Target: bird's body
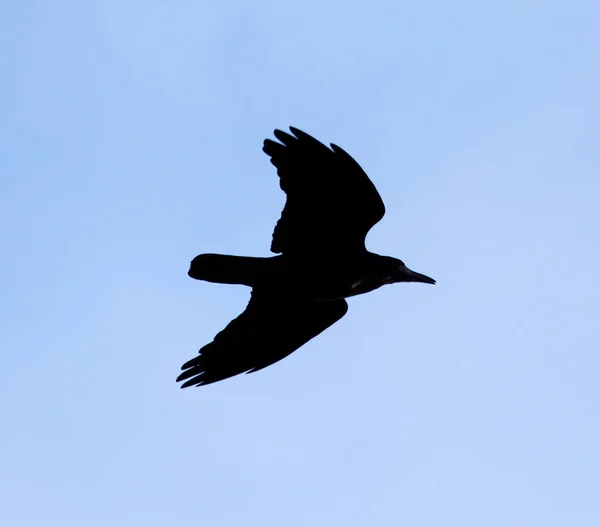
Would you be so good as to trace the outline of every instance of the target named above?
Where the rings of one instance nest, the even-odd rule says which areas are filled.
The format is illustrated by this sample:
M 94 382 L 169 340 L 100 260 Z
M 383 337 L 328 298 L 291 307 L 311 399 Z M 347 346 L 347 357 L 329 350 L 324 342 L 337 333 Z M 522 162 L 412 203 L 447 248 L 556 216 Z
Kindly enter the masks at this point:
M 201 254 L 191 262 L 189 274 L 193 278 L 210 282 L 236 284 L 259 288 L 268 287 L 274 288 L 291 295 L 300 295 L 322 301 L 342 299 L 366 293 L 392 282 L 391 277 L 397 265 L 397 260 L 365 251 L 357 255 L 345 255 L 335 258 L 320 259 L 318 255 L 299 257 L 278 256 L 266 258 L 244 257 L 213 254 Z
M 435 283 L 433 279 L 410 270 L 399 259 L 368 252 L 363 241 L 371 227 L 383 217 L 385 208 L 377 191 L 358 163 L 339 147 L 331 144 L 331 149 L 297 129 L 290 127 L 292 135 L 276 130 L 275 135 L 282 143 L 265 140 L 263 149 L 277 168 L 281 187 L 288 196 L 281 218 L 274 229 L 271 250 L 281 256 L 263 258 L 208 254 L 199 255 L 191 262 L 189 274 L 192 278 L 218 283 L 246 285 L 252 288 L 252 297 L 245 311 L 216 336 L 214 340 L 200 350 L 200 355 L 184 364 L 178 381 L 186 380 L 182 387 L 213 383 L 240 373 L 257 371 L 285 357 L 343 317 L 348 308 L 345 298 L 367 293 L 384 285 L 399 282 L 414 282 Z

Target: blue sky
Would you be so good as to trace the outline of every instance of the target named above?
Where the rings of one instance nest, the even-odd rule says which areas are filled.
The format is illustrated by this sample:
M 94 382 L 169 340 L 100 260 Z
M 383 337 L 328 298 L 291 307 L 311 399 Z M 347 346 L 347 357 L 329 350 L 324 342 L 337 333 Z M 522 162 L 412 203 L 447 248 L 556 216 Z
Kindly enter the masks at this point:
M 594 526 L 600 524 L 599 324 L 600 196 L 600 5 L 594 1 L 416 2 L 166 2 L 5 1 L 0 8 L 0 171 L 0 239 L 3 250 L 0 278 L 0 416 L 0 524 L 14 526 L 270 526 Z M 202 251 L 264 256 L 285 198 L 260 143 L 274 130 L 291 124 L 349 151 L 367 171 L 385 199 L 388 214 L 367 238 L 370 249 L 402 258 L 410 267 L 438 279 L 436 287 L 415 284 L 391 286 L 351 300 L 348 316 L 289 358 L 265 370 L 205 388 L 181 391 L 174 381 L 180 367 L 247 305 L 247 289 L 195 282 L 186 276 L 189 259 Z

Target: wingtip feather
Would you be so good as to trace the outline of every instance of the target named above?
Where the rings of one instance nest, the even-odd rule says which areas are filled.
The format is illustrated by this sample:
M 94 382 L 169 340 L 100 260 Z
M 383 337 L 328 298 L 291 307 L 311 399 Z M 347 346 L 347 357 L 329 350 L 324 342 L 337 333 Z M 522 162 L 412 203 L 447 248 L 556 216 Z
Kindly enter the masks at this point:
M 278 129 L 277 128 L 274 132 L 275 137 L 282 143 L 287 146 L 289 146 L 294 143 L 298 140 L 297 138 L 289 134 Z

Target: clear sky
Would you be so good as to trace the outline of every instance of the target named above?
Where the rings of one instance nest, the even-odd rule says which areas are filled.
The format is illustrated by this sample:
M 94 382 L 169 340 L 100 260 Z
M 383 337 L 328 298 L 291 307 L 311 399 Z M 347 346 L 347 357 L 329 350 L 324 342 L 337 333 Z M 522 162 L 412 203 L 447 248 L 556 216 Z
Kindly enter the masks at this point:
M 13 527 L 236 526 L 588 527 L 600 525 L 600 104 L 600 4 L 595 0 L 429 1 L 233 2 L 110 0 L 8 1 L 0 6 L 0 354 L 0 525 Z M 368 172 L 386 202 L 387 216 L 368 236 L 369 249 L 402 258 L 409 267 L 438 279 L 438 285 L 395 285 L 351 300 L 347 317 L 287 359 L 263 371 L 200 389 L 180 390 L 174 381 L 181 366 L 247 305 L 248 289 L 195 282 L 186 276 L 189 260 L 202 251 L 267 256 L 273 227 L 284 202 L 273 167 L 261 151 L 262 139 L 291 124 L 349 151 Z

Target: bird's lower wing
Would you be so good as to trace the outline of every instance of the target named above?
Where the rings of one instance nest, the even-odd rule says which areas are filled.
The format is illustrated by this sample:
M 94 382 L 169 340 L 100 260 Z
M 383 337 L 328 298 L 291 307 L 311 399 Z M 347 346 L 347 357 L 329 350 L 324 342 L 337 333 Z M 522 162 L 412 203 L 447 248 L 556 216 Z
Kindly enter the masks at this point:
M 176 381 L 187 381 L 180 387 L 198 386 L 213 383 L 245 372 L 250 373 L 266 367 L 284 358 L 342 318 L 347 311 L 348 306 L 345 300 L 323 302 L 312 300 L 286 297 L 269 290 L 253 289 L 252 297 L 245 311 L 229 323 L 226 328 L 216 335 L 213 341 L 202 348 L 197 357 L 185 363 L 182 367 L 183 372 Z

